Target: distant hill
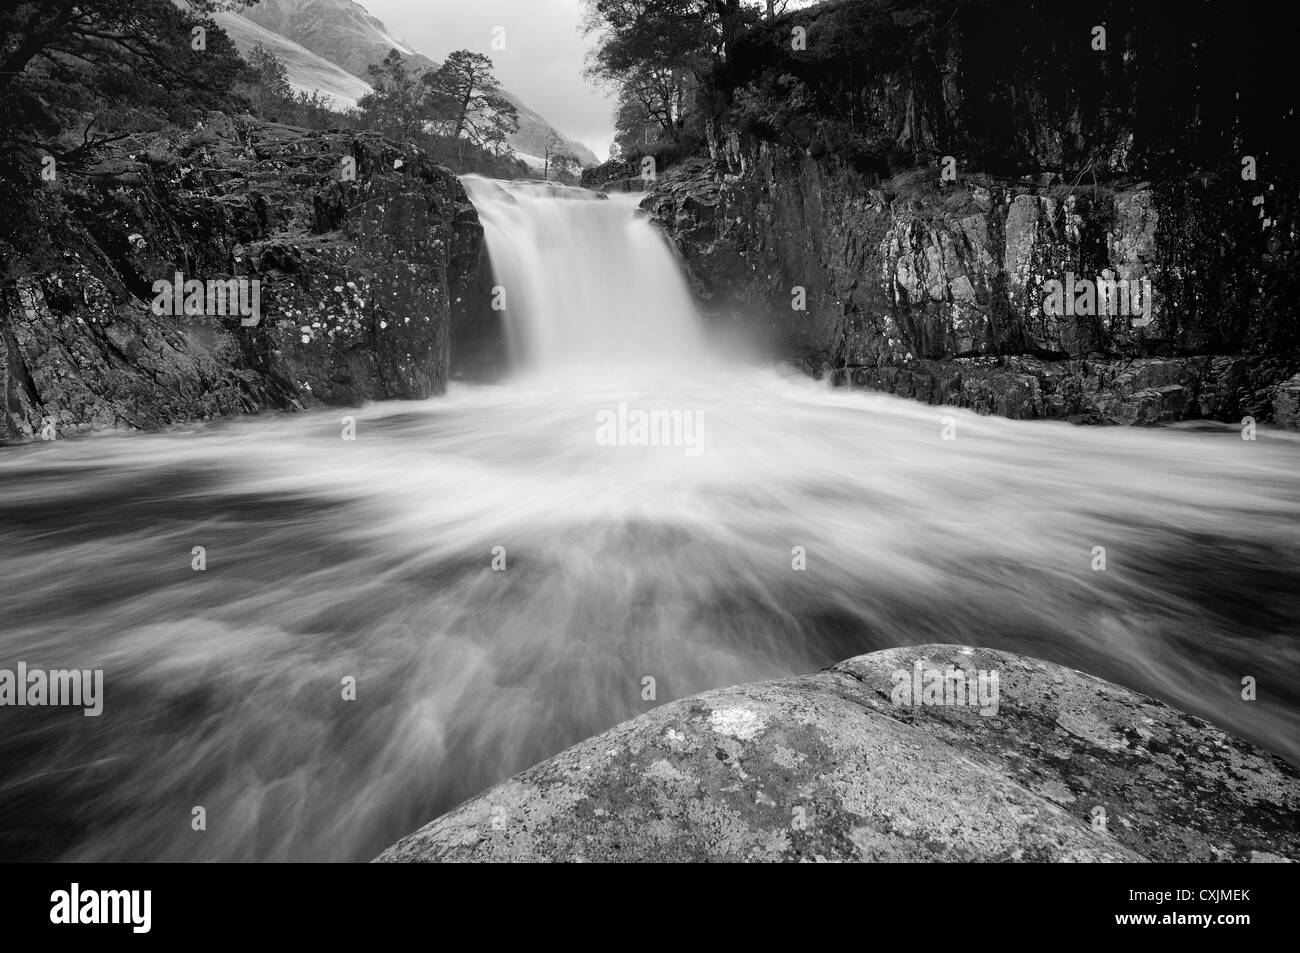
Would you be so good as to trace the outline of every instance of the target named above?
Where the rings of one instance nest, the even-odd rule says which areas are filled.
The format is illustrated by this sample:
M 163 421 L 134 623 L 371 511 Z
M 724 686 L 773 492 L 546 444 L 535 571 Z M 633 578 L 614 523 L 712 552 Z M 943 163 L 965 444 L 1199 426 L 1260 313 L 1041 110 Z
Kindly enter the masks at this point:
M 382 22 L 353 0 L 262 0 L 244 14 L 222 13 L 216 17 L 242 51 L 261 43 L 286 61 L 290 83 L 300 89 L 320 88 L 341 106 L 355 105 L 356 99 L 369 90 L 367 66 L 379 63 L 391 49 L 397 49 L 415 72 L 440 65 L 390 33 Z M 600 162 L 587 146 L 565 136 L 511 92 L 503 89 L 503 94 L 518 110 L 519 128 L 507 141 L 525 162 L 540 166 L 546 149 L 574 155 L 585 168 Z

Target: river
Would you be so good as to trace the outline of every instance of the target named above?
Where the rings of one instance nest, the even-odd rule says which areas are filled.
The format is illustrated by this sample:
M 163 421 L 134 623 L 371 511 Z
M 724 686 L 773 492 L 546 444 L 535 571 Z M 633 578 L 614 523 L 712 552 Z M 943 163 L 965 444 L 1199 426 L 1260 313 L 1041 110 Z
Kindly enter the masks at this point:
M 104 713 L 33 707 L 0 710 L 0 858 L 84 860 L 363 860 L 471 794 L 649 707 L 717 686 L 813 671 L 855 654 L 902 644 L 955 641 L 1008 649 L 1077 667 L 1158 697 L 1300 763 L 1300 658 L 1293 621 L 1300 616 L 1300 439 L 1266 429 L 1252 442 L 1224 424 L 1128 429 L 1012 421 L 828 386 L 773 366 L 712 354 L 670 252 L 627 200 L 594 201 L 578 191 L 470 180 L 507 304 L 517 371 L 498 384 L 455 384 L 439 399 L 223 421 L 148 435 L 103 435 L 0 449 L 0 667 L 104 669 Z M 1258 701 L 1241 699 L 1242 678 L 1258 679 Z

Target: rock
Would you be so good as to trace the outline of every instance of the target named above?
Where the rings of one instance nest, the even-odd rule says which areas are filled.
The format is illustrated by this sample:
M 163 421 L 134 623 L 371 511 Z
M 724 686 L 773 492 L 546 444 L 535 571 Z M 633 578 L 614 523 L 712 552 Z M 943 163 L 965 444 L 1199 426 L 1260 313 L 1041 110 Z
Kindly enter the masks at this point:
M 717 141 L 731 143 L 715 162 L 696 160 L 662 174 L 641 204 L 677 247 L 709 321 L 749 323 L 755 335 L 774 340 L 778 358 L 836 368 L 838 380 L 859 382 L 931 402 L 953 403 L 989 413 L 1145 425 L 1201 417 L 1232 422 L 1246 413 L 1269 420 L 1273 383 L 1259 378 L 1271 360 L 1285 378 L 1300 369 L 1287 307 L 1271 288 L 1288 286 L 1286 255 L 1267 256 L 1252 225 L 1240 217 L 1240 196 L 1229 185 L 1186 181 L 1133 182 L 1069 191 L 984 175 L 970 175 L 945 189 L 925 166 L 883 180 L 844 163 L 722 134 Z M 1133 314 L 1051 314 L 1044 306 L 1049 282 L 1106 277 L 1150 282 L 1152 305 Z M 934 389 L 914 386 L 917 361 L 963 368 L 975 358 L 1001 361 L 1009 378 L 949 389 L 942 400 Z M 1133 369 L 1161 368 L 1166 378 L 1135 386 L 1120 380 L 1114 389 L 1078 375 L 1092 369 L 1117 380 Z M 1007 362 L 1036 362 L 1033 385 Z M 805 312 L 790 308 L 794 288 L 804 288 Z
M 314 131 L 214 114 L 192 133 L 170 129 L 117 142 L 82 178 L 71 172 L 32 197 L 34 229 L 26 248 L 0 248 L 19 276 L 0 290 L 0 438 L 32 438 L 47 417 L 59 421 L 59 433 L 102 428 L 155 428 L 191 419 L 318 405 L 354 405 L 366 400 L 426 397 L 443 392 L 449 375 L 451 326 L 477 277 L 482 227 L 457 178 L 418 151 L 371 134 Z M 238 316 L 154 314 L 154 281 L 172 280 L 178 271 L 185 279 L 258 281 L 262 321 L 246 327 Z M 127 167 L 140 170 L 133 185 L 119 174 Z M 341 175 L 344 159 L 355 165 L 355 178 Z
M 593 190 L 612 191 L 644 191 L 647 184 L 642 177 L 640 158 L 634 159 L 612 159 L 600 164 L 591 166 L 582 170 L 579 181 L 582 186 Z
M 1300 806 L 1300 772 L 1286 762 L 1158 701 L 1071 669 L 1001 651 L 928 644 L 861 655 L 817 674 L 723 689 L 664 705 L 575 746 L 466 802 L 390 847 L 379 861 L 1249 861 L 1294 859 L 1300 852 L 1294 814 Z M 923 670 L 955 668 L 985 676 L 972 704 L 926 705 L 895 704 L 895 686 L 911 682 L 918 663 Z
M 1277 386 L 1273 396 L 1273 407 L 1274 421 L 1280 426 L 1289 430 L 1300 430 L 1300 372 Z

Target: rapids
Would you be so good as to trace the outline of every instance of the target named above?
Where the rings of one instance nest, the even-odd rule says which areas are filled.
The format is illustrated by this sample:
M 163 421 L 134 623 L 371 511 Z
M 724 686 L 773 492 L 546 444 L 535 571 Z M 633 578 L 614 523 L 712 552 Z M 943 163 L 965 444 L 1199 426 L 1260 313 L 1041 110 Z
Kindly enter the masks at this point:
M 0 667 L 104 669 L 104 714 L 49 708 L 0 708 L 0 859 L 363 860 L 466 797 L 648 707 L 714 687 L 812 671 L 855 654 L 912 642 L 978 643 L 1058 661 L 1144 691 L 1300 762 L 1300 658 L 1293 621 L 1300 616 L 1300 440 L 1269 429 L 1247 443 L 1233 426 L 1097 429 L 1000 419 L 827 386 L 779 369 L 711 356 L 672 254 L 632 205 L 543 186 L 470 180 L 507 308 L 518 372 L 499 385 L 455 385 L 439 399 L 225 421 L 150 435 L 105 435 L 0 449 Z M 600 441 L 597 422 L 622 406 L 664 439 L 652 446 L 628 426 Z M 677 423 L 694 421 L 700 452 L 691 455 Z M 1244 676 L 1258 679 L 1259 701 L 1241 700 Z M 356 440 L 340 440 L 344 414 L 356 417 Z M 206 808 L 207 830 L 191 830 L 193 807 Z M 192 569 L 193 547 L 206 548 L 206 571 Z M 1095 546 L 1106 548 L 1106 570 L 1092 569 Z M 943 440 L 943 417 L 953 417 L 956 439 Z M 346 677 L 356 678 L 356 700 L 343 700 Z

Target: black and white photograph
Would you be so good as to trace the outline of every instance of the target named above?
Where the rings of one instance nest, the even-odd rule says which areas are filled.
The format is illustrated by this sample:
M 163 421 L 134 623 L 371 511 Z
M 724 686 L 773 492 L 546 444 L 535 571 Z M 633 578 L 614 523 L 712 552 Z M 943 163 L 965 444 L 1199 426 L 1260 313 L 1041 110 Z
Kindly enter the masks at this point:
M 1295 19 L 1279 8 L 1218 0 L 12 0 L 0 18 L 0 862 L 37 865 L 60 886 L 13 913 L 37 925 L 143 935 L 168 904 L 113 880 L 115 865 L 202 865 L 223 884 L 244 876 L 223 864 L 636 864 L 889 863 L 901 871 L 957 863 L 1116 865 L 1087 912 L 1115 936 L 1159 924 L 1238 942 L 1251 935 L 1253 897 L 1228 866 L 1300 861 L 1300 208 Z M 172 873 L 132 873 L 164 890 Z

